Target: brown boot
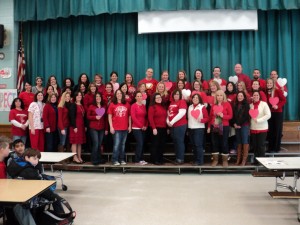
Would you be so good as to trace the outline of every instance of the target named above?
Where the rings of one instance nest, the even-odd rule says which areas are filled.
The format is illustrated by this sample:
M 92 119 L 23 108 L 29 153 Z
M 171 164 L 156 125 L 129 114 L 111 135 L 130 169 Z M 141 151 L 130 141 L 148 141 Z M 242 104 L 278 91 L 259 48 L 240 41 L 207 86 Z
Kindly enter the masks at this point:
M 217 153 L 212 153 L 212 161 L 213 159 L 211 166 L 214 166 L 212 167 L 217 166 L 219 158 L 219 154 Z
M 64 152 L 64 146 L 60 145 L 58 145 L 58 147 L 57 151 L 60 152 Z
M 222 154 L 222 166 L 224 167 L 228 167 L 228 154 Z
M 242 161 L 242 145 L 240 144 L 238 144 L 237 149 L 237 160 L 235 164 L 235 165 L 239 165 Z
M 241 166 L 245 166 L 247 162 L 249 149 L 249 144 L 243 144 L 243 157 L 242 161 Z

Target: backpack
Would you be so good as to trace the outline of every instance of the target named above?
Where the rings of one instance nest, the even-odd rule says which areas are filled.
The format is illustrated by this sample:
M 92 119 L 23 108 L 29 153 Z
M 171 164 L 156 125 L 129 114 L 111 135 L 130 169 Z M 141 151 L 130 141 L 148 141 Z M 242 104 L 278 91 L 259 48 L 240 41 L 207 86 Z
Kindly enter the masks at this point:
M 33 215 L 37 225 L 69 225 L 73 224 L 73 222 L 76 216 L 76 212 L 72 210 L 72 209 L 69 203 L 64 199 L 63 200 L 62 198 L 61 203 L 64 209 L 64 212 L 58 212 L 54 210 L 52 204 L 48 204 L 43 207 L 39 207 L 34 209 L 33 211 Z

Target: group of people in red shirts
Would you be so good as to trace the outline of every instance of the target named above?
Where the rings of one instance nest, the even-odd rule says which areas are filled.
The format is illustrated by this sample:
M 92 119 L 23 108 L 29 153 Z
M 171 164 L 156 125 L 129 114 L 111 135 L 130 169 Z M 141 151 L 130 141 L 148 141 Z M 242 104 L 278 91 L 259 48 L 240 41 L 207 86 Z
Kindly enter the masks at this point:
M 153 79 L 153 68 L 146 69 L 146 77 L 135 85 L 133 75 L 129 73 L 125 75 L 123 83 L 118 83 L 119 77 L 117 72 L 113 71 L 110 75 L 110 81 L 104 84 L 102 75 L 96 74 L 92 83 L 84 72 L 79 76 L 77 84 L 70 78 L 65 78 L 61 87 L 57 83 L 56 77 L 52 75 L 48 79 L 45 88 L 41 77 L 36 77 L 36 85 L 32 87 L 30 83 L 26 82 L 24 89 L 12 103 L 9 120 L 12 124 L 13 140 L 22 139 L 24 143 L 29 141 L 32 148 L 42 151 L 64 151 L 65 146 L 70 142 L 71 150 L 75 154 L 72 162 L 80 164 L 85 162 L 81 156 L 83 143 L 91 152 L 91 163 L 97 165 L 105 162 L 102 157 L 101 150 L 104 141 L 106 151 L 112 151 L 112 164 L 117 166 L 126 164 L 125 149 L 128 134 L 132 133 L 136 142 L 135 149 L 135 163 L 142 165 L 148 164 L 143 157 L 143 150 L 147 141 L 151 140 L 151 163 L 160 165 L 164 163 L 163 155 L 168 133 L 170 133 L 173 141 L 176 158 L 175 164 L 183 164 L 187 137 L 191 144 L 194 155 L 194 163 L 201 166 L 204 162 L 204 146 L 207 141 L 211 142 L 212 166 L 218 165 L 220 154 L 222 159 L 222 166 L 228 166 L 228 156 L 230 148 L 235 148 L 237 152 L 237 165 L 246 165 L 250 144 L 256 156 L 263 156 L 265 152 L 265 139 L 269 139 L 268 151 L 279 151 L 282 133 L 283 109 L 287 97 L 286 80 L 278 82 L 278 75 L 276 71 L 272 71 L 269 79 L 263 80 L 258 69 L 253 69 L 253 79 L 243 73 L 241 63 L 234 66 L 235 76 L 229 77 L 229 82 L 221 77 L 221 67 L 214 67 L 212 71 L 213 77 L 205 81 L 202 69 L 196 69 L 190 83 L 184 70 L 179 70 L 175 82 L 170 81 L 168 71 L 162 71 L 160 81 Z M 236 138 L 232 143 L 228 141 L 229 137 L 234 135 Z

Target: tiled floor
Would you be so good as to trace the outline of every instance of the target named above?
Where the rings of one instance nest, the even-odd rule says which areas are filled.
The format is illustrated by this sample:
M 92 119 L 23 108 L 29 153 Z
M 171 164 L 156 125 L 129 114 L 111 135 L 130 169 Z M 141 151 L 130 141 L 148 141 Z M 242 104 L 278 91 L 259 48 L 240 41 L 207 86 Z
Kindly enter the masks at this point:
M 205 224 L 210 225 L 291 225 L 299 224 L 297 220 L 297 200 L 284 200 L 272 199 L 267 192 L 274 189 L 275 178 L 254 178 L 248 173 L 240 174 L 232 173 L 228 174 L 222 173 L 206 173 L 201 175 L 194 173 L 184 173 L 180 175 L 173 173 L 129 173 L 123 174 L 118 171 L 113 171 L 106 174 L 99 172 L 64 172 L 65 183 L 68 187 L 68 192 L 58 191 L 62 196 L 66 198 L 77 212 L 77 217 L 74 225 L 95 225 L 99 224 L 108 225 L 197 225 Z

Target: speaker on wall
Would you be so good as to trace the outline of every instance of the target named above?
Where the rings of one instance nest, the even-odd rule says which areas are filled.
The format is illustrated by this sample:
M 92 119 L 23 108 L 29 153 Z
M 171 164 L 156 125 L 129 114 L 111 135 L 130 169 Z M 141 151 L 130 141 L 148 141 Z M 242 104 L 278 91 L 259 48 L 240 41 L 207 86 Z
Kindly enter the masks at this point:
M 4 25 L 1 25 L 0 23 L 0 48 L 3 48 L 4 42 Z

